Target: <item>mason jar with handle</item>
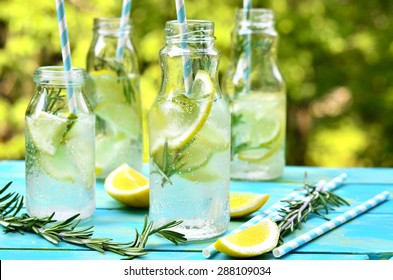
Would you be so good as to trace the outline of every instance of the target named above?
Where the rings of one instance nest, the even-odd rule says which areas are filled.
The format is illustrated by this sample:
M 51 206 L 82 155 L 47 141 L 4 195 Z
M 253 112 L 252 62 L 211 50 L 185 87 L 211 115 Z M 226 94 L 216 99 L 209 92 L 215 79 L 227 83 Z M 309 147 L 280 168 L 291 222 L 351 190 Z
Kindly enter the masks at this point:
M 232 34 L 232 57 L 231 64 L 224 77 L 222 85 L 223 91 L 230 103 L 231 117 L 231 178 L 249 180 L 268 180 L 277 178 L 282 175 L 285 165 L 286 108 L 286 102 L 285 83 L 279 70 L 276 57 L 278 36 L 274 26 L 274 15 L 272 10 L 266 9 L 255 9 L 245 10 L 241 9 L 237 11 L 235 27 Z
M 96 115 L 96 169 L 97 177 L 103 179 L 112 171 L 124 163 L 139 171 L 142 169 L 142 127 L 141 100 L 139 86 L 139 70 L 137 54 L 131 39 L 132 26 L 129 21 L 124 27 L 120 28 L 120 18 L 95 18 L 94 23 L 94 30 L 93 39 L 87 57 L 88 85 L 87 83 L 88 97 Z

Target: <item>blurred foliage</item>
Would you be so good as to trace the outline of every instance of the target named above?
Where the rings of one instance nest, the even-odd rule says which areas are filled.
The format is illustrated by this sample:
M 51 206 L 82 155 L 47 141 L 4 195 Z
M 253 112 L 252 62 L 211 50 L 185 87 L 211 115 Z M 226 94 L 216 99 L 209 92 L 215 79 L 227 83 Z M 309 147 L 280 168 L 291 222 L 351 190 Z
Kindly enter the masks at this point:
M 280 35 L 280 43 L 278 53 L 280 67 L 287 83 L 288 103 L 287 164 L 293 165 L 346 166 L 393 166 L 393 118 L 390 113 L 393 109 L 393 17 L 393 2 L 384 0 L 365 1 L 347 0 L 305 0 L 301 1 L 289 0 L 254 1 L 254 7 L 272 8 L 276 15 L 276 27 Z M 24 113 L 34 90 L 32 75 L 36 67 L 47 65 L 62 65 L 61 54 L 54 1 L 42 0 L 31 1 L 19 0 L 0 0 L 0 159 L 22 159 L 24 155 Z M 131 16 L 134 24 L 133 39 L 139 54 L 142 75 L 141 90 L 145 115 L 159 88 L 161 72 L 158 62 L 158 51 L 163 45 L 165 21 L 175 18 L 175 0 L 134 0 Z M 121 1 L 91 0 L 67 0 L 66 5 L 67 19 L 71 46 L 73 65 L 83 67 L 92 36 L 93 17 L 120 16 Z M 230 34 L 234 24 L 235 9 L 242 6 L 242 0 L 186 0 L 187 17 L 211 20 L 216 24 L 216 45 L 222 52 L 220 71 L 221 77 L 229 63 L 231 46 Z M 148 135 L 145 135 L 146 148 Z

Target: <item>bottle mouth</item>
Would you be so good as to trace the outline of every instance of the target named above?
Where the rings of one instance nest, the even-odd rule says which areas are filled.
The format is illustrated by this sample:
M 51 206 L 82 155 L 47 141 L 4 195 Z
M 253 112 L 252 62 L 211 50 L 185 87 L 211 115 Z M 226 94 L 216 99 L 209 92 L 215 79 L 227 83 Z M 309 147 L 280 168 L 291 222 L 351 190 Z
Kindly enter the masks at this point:
M 127 33 L 131 31 L 132 27 L 131 21 L 129 18 L 125 24 L 121 22 L 121 18 L 117 18 L 113 17 L 114 18 L 108 17 L 102 17 L 98 18 L 94 18 L 94 25 L 93 30 L 99 33 L 100 34 L 106 34 L 110 33 L 117 34 L 121 28 L 122 31 Z M 121 27 L 121 24 L 125 25 Z
M 253 8 L 248 10 L 242 9 L 238 9 L 236 15 L 236 20 L 237 24 L 239 24 L 243 27 L 266 28 L 274 28 L 274 13 L 271 9 Z
M 176 20 L 173 20 L 166 22 L 165 33 L 165 38 L 167 42 L 190 42 L 213 41 L 215 40 L 214 33 L 214 24 L 212 21 L 202 20 L 189 20 L 185 23 L 180 23 Z
M 72 67 L 72 71 L 65 71 L 63 66 L 43 66 L 36 69 L 34 73 L 34 77 L 33 79 L 35 83 L 40 84 L 66 85 L 81 85 L 84 83 L 86 76 L 86 71 L 82 68 L 76 67 Z

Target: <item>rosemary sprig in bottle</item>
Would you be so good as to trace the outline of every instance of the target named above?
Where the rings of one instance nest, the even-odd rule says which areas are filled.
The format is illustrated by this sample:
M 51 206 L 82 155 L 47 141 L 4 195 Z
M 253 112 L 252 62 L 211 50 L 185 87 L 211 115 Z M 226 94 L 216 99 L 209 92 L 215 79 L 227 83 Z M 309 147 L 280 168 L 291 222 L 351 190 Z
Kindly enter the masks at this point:
M 184 158 L 184 151 L 194 142 L 195 138 L 194 138 L 188 143 L 174 152 L 171 152 L 168 146 L 168 140 L 165 141 L 163 149 L 162 162 L 162 166 L 154 160 L 154 165 L 155 163 L 156 170 L 152 171 L 152 173 L 157 173 L 161 175 L 162 179 L 161 186 L 164 187 L 166 183 L 173 185 L 173 181 L 169 178 L 180 171 L 185 164 L 181 162 Z
M 77 220 L 79 213 L 62 222 L 57 222 L 53 219 L 54 213 L 50 216 L 41 218 L 30 216 L 26 213 L 17 216 L 23 206 L 23 196 L 15 192 L 2 195 L 10 186 L 12 182 L 8 182 L 0 191 L 0 224 L 5 228 L 3 232 L 16 232 L 23 234 L 26 232 L 34 233 L 44 238 L 48 241 L 54 244 L 58 244 L 64 242 L 86 247 L 102 253 L 109 251 L 126 257 L 126 259 L 132 259 L 139 256 L 147 254 L 145 247 L 149 237 L 154 234 L 159 235 L 177 245 L 186 242 L 184 235 L 170 229 L 182 223 L 181 221 L 173 221 L 154 229 L 153 226 L 153 221 L 149 221 L 145 215 L 144 224 L 141 233 L 135 228 L 136 235 L 135 240 L 131 242 L 115 242 L 110 238 L 93 238 L 93 226 L 82 228 L 76 228 L 81 220 Z
M 280 239 L 287 234 L 301 228 L 301 223 L 306 222 L 309 215 L 313 213 L 327 220 L 330 219 L 326 216 L 330 210 L 334 210 L 334 207 L 339 207 L 343 205 L 350 205 L 347 201 L 335 194 L 326 190 L 323 186 L 310 185 L 307 180 L 307 175 L 305 173 L 304 186 L 297 190 L 305 190 L 307 194 L 302 200 L 281 200 L 288 205 L 287 206 L 278 210 L 283 218 L 278 224 L 280 232 Z

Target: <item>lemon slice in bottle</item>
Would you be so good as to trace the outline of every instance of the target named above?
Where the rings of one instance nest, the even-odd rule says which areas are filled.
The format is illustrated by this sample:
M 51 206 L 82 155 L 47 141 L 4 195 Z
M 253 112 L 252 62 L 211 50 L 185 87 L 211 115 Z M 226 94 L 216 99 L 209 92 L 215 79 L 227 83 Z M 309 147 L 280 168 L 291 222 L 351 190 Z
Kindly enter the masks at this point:
M 140 133 L 139 118 L 134 108 L 128 104 L 124 103 L 123 104 L 119 104 L 111 102 L 105 102 L 107 103 L 102 103 L 95 108 L 94 110 L 97 116 L 104 120 L 109 124 L 111 129 L 117 134 L 122 133 L 130 137 L 137 137 Z
M 277 224 L 271 219 L 267 218 L 252 226 L 237 233 L 231 234 L 218 239 L 214 247 L 219 251 L 235 258 L 248 258 L 260 255 L 270 251 L 277 246 L 279 237 L 279 230 Z
M 52 156 L 56 153 L 57 148 L 62 140 L 65 133 L 67 129 L 67 118 L 60 117 L 44 112 L 40 112 L 37 117 L 32 116 L 26 118 L 26 126 L 32 141 L 41 152 L 48 154 Z
M 151 153 L 153 157 L 160 166 L 162 166 L 164 148 L 166 139 L 169 151 L 175 151 L 190 143 L 203 127 L 210 113 L 214 98 L 215 91 L 209 73 L 200 69 L 196 75 L 193 84 L 190 95 L 188 96 L 182 94 L 174 96 L 171 100 L 159 100 L 158 106 L 153 107 L 150 116 L 150 122 L 155 126 L 154 135 L 150 138 L 158 140 L 152 144 Z
M 116 72 L 108 69 L 103 69 L 90 72 L 87 84 L 88 90 L 94 92 L 94 100 L 99 104 L 105 102 L 122 103 L 126 103 L 126 98 L 123 93 L 123 81 L 124 77 L 120 78 L 118 77 Z

